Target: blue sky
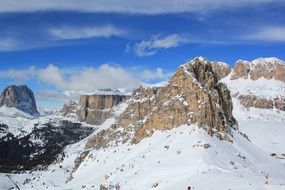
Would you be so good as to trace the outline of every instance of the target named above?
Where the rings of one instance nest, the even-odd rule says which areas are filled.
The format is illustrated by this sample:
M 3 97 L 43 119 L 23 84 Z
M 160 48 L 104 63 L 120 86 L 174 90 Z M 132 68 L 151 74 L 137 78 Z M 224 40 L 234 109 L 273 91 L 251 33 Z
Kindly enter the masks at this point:
M 91 1 L 77 0 L 64 1 L 60 0 L 43 1 L 39 0 L 2 0 L 0 4 L 0 83 L 1 89 L 10 84 L 27 84 L 35 92 L 39 105 L 45 107 L 59 106 L 65 101 L 70 99 L 70 91 L 80 92 L 91 91 L 100 88 L 134 88 L 142 82 L 152 83 L 164 80 L 182 63 L 197 56 L 204 56 L 211 60 L 217 60 L 226 62 L 232 66 L 238 59 L 252 60 L 258 57 L 276 57 L 285 60 L 285 0 L 205 0 L 200 2 L 195 0 L 164 0 L 142 1 L 120 0 Z

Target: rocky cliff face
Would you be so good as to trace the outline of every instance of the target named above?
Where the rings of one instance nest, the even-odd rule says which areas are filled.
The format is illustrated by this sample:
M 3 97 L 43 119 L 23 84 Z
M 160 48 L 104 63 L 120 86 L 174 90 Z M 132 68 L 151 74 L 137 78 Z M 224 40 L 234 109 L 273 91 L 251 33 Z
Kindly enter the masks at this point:
M 86 121 L 86 123 L 91 124 L 100 124 L 105 121 L 108 117 L 111 111 L 112 107 L 118 104 L 126 99 L 126 96 L 122 95 L 82 95 L 80 98 L 79 105 L 80 107 L 78 113 L 81 121 Z
M 212 69 L 217 75 L 220 79 L 224 78 L 225 77 L 231 73 L 231 69 L 229 65 L 225 63 L 217 61 L 211 61 L 210 63 L 212 67 Z
M 225 81 L 231 89 L 232 93 L 239 101 L 244 107 L 248 108 L 252 107 L 264 109 L 270 109 L 274 108 L 283 111 L 285 110 L 285 96 L 282 92 L 284 91 L 285 85 L 285 62 L 276 58 L 259 58 L 250 62 L 242 60 L 237 61 L 234 67 L 233 71 L 229 76 L 229 80 Z M 274 94 L 271 93 L 274 92 Z
M 33 93 L 27 86 L 23 85 L 18 86 L 14 85 L 13 85 L 6 87 L 2 92 L 0 98 L 0 106 L 2 106 L 4 105 L 8 107 L 14 107 L 22 111 L 31 115 L 39 115 L 39 113 L 37 110 L 37 108 L 35 98 Z
M 231 75 L 231 79 L 234 80 L 240 78 L 245 78 L 245 79 L 249 78 L 252 80 L 256 80 L 263 77 L 263 78 L 268 79 L 274 79 L 279 80 L 285 82 L 285 62 L 276 58 L 258 58 L 260 59 L 256 59 L 251 62 L 240 60 L 236 63 L 232 74 Z
M 263 109 L 272 109 L 274 108 L 283 111 L 285 111 L 285 98 L 283 97 L 270 99 L 270 98 L 259 97 L 255 95 L 238 95 L 237 97 L 241 104 L 242 105 L 247 108 L 253 107 Z
M 232 141 L 231 133 L 231 129 L 237 129 L 237 123 L 232 114 L 232 103 L 230 93 L 225 84 L 219 82 L 218 76 L 213 72 L 212 67 L 209 61 L 200 57 L 193 60 L 179 67 L 176 72 L 172 77 L 167 85 L 161 87 L 147 88 L 140 88 L 134 91 L 128 102 L 128 108 L 117 118 L 117 122 L 108 129 L 102 131 L 88 141 L 86 148 L 94 147 L 98 149 L 106 146 L 112 141 L 117 141 L 119 138 L 121 142 L 126 142 L 131 139 L 131 143 L 137 144 L 143 139 L 152 135 L 155 130 L 163 131 L 172 129 L 180 126 L 184 124 L 196 124 L 207 131 L 209 135 L 215 136 L 221 139 Z
M 74 113 L 78 115 L 81 122 L 85 122 L 89 124 L 93 124 L 98 125 L 104 122 L 110 115 L 113 107 L 117 105 L 123 101 L 125 101 L 128 96 L 124 95 L 112 94 L 103 95 L 105 94 L 96 94 L 92 95 L 81 95 L 78 105 L 76 102 L 72 102 L 68 104 L 64 105 L 63 110 L 62 108 L 61 112 L 65 117 L 69 114 Z

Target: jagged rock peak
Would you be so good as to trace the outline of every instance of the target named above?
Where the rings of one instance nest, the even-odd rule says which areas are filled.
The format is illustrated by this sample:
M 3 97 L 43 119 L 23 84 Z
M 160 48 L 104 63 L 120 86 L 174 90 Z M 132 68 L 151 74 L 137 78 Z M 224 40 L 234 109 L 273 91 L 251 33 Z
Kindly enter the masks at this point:
M 268 79 L 274 79 L 279 80 L 285 82 L 285 62 L 277 58 L 273 57 L 269 58 L 259 58 L 252 61 L 251 62 L 243 60 L 238 60 L 235 65 L 235 66 L 231 75 L 231 80 L 239 79 L 240 78 L 256 80 L 263 77 L 263 78 Z
M 195 59 L 180 66 L 170 80 L 165 86 L 149 88 L 140 88 L 134 91 L 128 102 L 128 106 L 121 116 L 117 120 L 117 124 L 102 133 L 103 137 L 99 135 L 89 142 L 87 147 L 101 147 L 109 143 L 108 137 L 113 138 L 116 136 L 122 138 L 125 143 L 129 137 L 132 143 L 137 143 L 147 137 L 152 135 L 155 130 L 170 130 L 185 124 L 187 125 L 196 124 L 207 131 L 209 135 L 215 135 L 220 139 L 231 140 L 231 129 L 237 129 L 237 124 L 232 115 L 232 103 L 230 93 L 225 84 L 219 82 L 217 75 L 213 71 L 210 63 L 207 59 L 201 58 L 195 58 Z M 120 125 L 124 130 L 115 131 Z M 129 134 L 135 134 L 132 136 Z
M 231 73 L 231 69 L 230 65 L 229 65 L 226 63 L 218 61 L 212 61 L 210 62 L 213 70 L 218 76 L 221 79 L 227 76 Z
M 265 58 L 258 58 L 250 62 L 253 64 L 266 64 L 270 63 L 268 64 L 273 64 L 277 63 L 278 64 L 283 64 L 284 66 L 285 62 L 280 59 L 279 59 L 275 57 L 269 57 Z
M 198 62 L 198 63 L 202 64 L 206 64 L 210 63 L 212 68 L 212 71 L 217 75 L 219 79 L 221 79 L 227 76 L 231 72 L 231 68 L 229 64 L 219 61 L 210 61 L 206 58 L 201 56 L 199 57 L 197 57 L 190 61 L 184 64 L 184 66 L 188 65 L 189 64 L 194 64 Z
M 20 86 L 14 85 L 10 85 L 3 90 L 0 97 L 0 107 L 4 106 L 4 105 L 8 107 L 13 107 L 18 109 L 22 111 L 31 115 L 38 116 L 39 114 L 37 108 L 35 99 L 34 94 L 31 89 L 30 89 L 25 85 L 18 85 Z
M 211 64 L 210 63 L 206 58 L 202 57 L 196 57 L 191 61 L 179 67 L 175 74 L 173 78 L 175 78 L 175 75 L 182 75 L 181 71 L 180 71 L 183 67 L 183 70 L 186 74 L 187 75 L 194 77 L 197 81 L 198 82 L 203 86 L 209 85 L 208 82 L 212 80 L 214 80 L 211 82 L 216 84 L 218 81 L 218 79 L 212 68 Z

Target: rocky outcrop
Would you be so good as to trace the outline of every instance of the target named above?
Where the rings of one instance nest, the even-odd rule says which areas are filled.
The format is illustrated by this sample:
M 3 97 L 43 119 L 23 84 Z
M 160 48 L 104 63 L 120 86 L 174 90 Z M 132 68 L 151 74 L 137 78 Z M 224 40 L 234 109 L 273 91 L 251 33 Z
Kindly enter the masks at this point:
M 254 107 L 254 108 L 267 109 L 272 109 L 274 108 L 283 111 L 285 111 L 285 98 L 280 98 L 268 99 L 263 97 L 259 97 L 254 95 L 238 95 L 237 97 L 241 104 L 242 105 L 247 108 Z
M 221 80 L 223 78 L 230 74 L 231 70 L 230 66 L 227 64 L 222 62 L 216 61 L 211 61 L 210 63 L 212 67 L 212 69 L 217 75 Z
M 250 63 L 246 61 L 240 60 L 238 60 L 235 65 L 233 71 L 232 75 L 231 76 L 231 80 L 237 79 L 239 78 L 243 78 L 247 79 L 248 77 L 248 75 L 250 71 Z
M 67 116 L 69 114 L 76 113 L 76 111 L 78 107 L 79 106 L 77 102 L 73 101 L 69 101 L 69 103 L 65 104 L 64 105 L 61 111 L 60 112 L 63 116 Z
M 237 61 L 227 83 L 231 89 L 234 95 L 245 108 L 249 108 L 251 107 L 263 109 L 272 109 L 274 108 L 279 110 L 284 111 L 285 97 L 283 93 L 284 89 L 285 75 L 285 62 L 276 58 L 259 58 L 250 62 L 242 60 Z M 239 79 L 247 79 L 245 80 L 237 80 Z M 271 88 L 275 90 L 267 90 Z M 273 92 L 275 93 L 268 93 Z
M 86 148 L 94 147 L 98 149 L 108 146 L 112 142 L 116 144 L 119 142 L 128 142 L 129 139 L 134 144 L 138 143 L 143 139 L 152 135 L 155 130 L 166 131 L 178 127 L 184 124 L 188 125 L 195 124 L 207 131 L 209 135 L 215 136 L 221 139 L 232 141 L 231 133 L 231 129 L 237 129 L 237 123 L 232 114 L 232 103 L 230 93 L 225 84 L 219 82 L 219 77 L 215 74 L 209 61 L 200 57 L 193 60 L 179 67 L 176 72 L 172 77 L 167 85 L 161 87 L 143 88 L 142 87 L 134 91 L 128 102 L 128 108 L 117 118 L 117 122 L 107 129 L 100 132 L 89 140 L 86 145 Z
M 285 62 L 276 58 L 259 58 L 250 62 L 242 60 L 237 61 L 233 70 L 233 72 L 231 75 L 231 80 L 234 80 L 240 78 L 245 78 L 245 79 L 249 78 L 252 80 L 256 80 L 263 77 L 263 78 L 268 79 L 274 79 L 279 80 L 285 82 Z
M 79 102 L 80 103 L 77 103 L 73 101 L 68 104 L 65 104 L 61 112 L 62 115 L 67 116 L 70 114 L 76 114 L 78 115 L 81 122 L 85 122 L 89 124 L 96 125 L 102 124 L 107 118 L 109 118 L 112 111 L 112 108 L 117 105 L 123 101 L 125 101 L 128 96 L 127 95 L 115 94 L 95 94 L 93 95 L 81 95 Z
M 80 109 L 79 107 L 78 113 L 81 121 L 84 121 L 89 124 L 95 124 L 97 125 L 102 123 L 108 118 L 110 113 L 111 113 L 111 108 L 117 105 L 126 99 L 127 96 L 123 95 L 82 95 L 80 98 L 79 105 Z
M 2 106 L 4 105 L 8 107 L 13 107 L 18 109 L 22 111 L 31 115 L 39 115 L 37 108 L 35 99 L 34 94 L 26 85 L 22 85 L 16 86 L 17 85 L 13 85 L 6 87 L 2 92 L 0 98 L 0 106 Z

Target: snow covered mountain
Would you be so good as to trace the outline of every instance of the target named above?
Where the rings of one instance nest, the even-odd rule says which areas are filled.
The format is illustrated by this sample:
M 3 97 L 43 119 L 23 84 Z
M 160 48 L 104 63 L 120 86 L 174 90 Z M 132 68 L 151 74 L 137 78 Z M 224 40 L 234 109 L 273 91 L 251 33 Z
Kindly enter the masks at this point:
M 250 62 L 239 60 L 230 74 L 221 80 L 223 82 L 227 84 L 231 92 L 234 104 L 234 109 L 233 113 L 236 119 L 238 120 L 240 129 L 248 135 L 252 142 L 266 152 L 277 158 L 284 163 L 285 159 L 284 138 L 285 132 L 284 128 L 285 124 L 285 69 L 285 62 L 276 58 L 259 58 Z
M 27 86 L 23 85 L 15 86 L 17 85 L 10 85 L 3 90 L 0 96 L 0 107 L 4 106 L 17 108 L 18 109 L 24 112 L 34 116 L 39 116 L 39 112 L 38 112 L 35 99 L 34 94 Z
M 259 61 L 247 62 L 246 70 L 247 76 L 235 77 L 239 70 L 235 68 L 231 71 L 226 63 L 216 62 L 211 62 L 204 58 L 199 57 L 180 66 L 168 82 L 163 85 L 136 89 L 130 97 L 110 107 L 110 114 L 108 118 L 94 127 L 94 132 L 82 139 L 77 139 L 76 143 L 67 143 L 52 164 L 42 169 L 37 168 L 32 171 L 23 171 L 19 173 L 0 174 L 0 188 L 5 189 L 76 189 L 114 189 L 116 185 L 125 190 L 142 190 L 149 189 L 160 190 L 186 189 L 190 186 L 195 189 L 204 190 L 239 189 L 273 189 L 280 190 L 285 188 L 285 166 L 283 160 L 285 152 L 284 145 L 285 125 L 285 113 L 282 109 L 284 83 L 281 77 L 267 77 L 263 75 L 258 78 L 253 77 L 252 65 L 259 64 L 284 64 L 280 60 L 272 62 L 272 59 L 259 59 Z M 46 124 L 55 119 L 59 122 L 70 119 L 65 116 L 52 116 L 24 120 L 32 122 Z M 249 96 L 256 96 L 253 104 L 244 104 L 243 100 Z M 0 121 L 9 126 L 18 120 L 10 119 Z M 267 101 L 272 100 L 274 106 L 268 107 Z M 266 103 L 258 103 L 262 98 L 266 99 Z M 276 98 L 281 102 L 277 107 L 275 102 Z M 268 65 L 262 69 L 272 68 Z

